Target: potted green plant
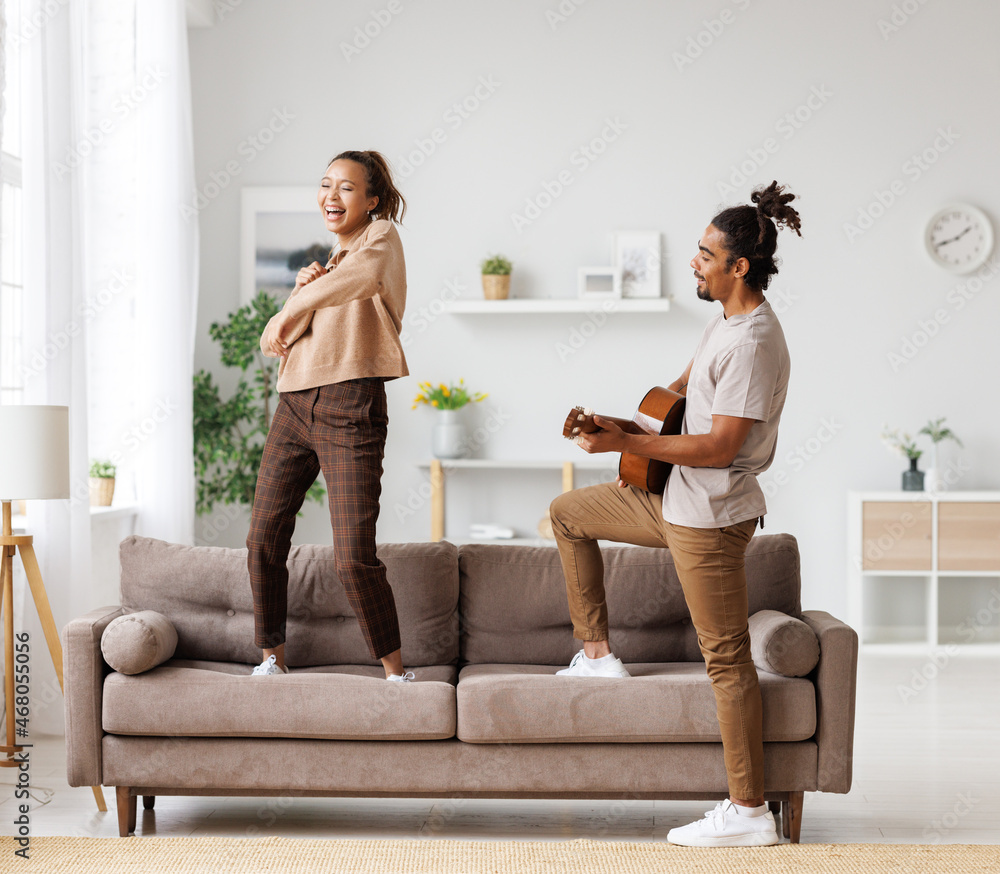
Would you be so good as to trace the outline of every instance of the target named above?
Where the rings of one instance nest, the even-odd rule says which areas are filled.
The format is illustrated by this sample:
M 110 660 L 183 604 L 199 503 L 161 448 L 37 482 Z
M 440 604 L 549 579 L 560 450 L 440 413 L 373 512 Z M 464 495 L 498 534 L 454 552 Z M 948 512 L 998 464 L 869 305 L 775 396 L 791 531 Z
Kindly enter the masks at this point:
M 918 433 L 930 437 L 932 444 L 931 466 L 925 473 L 925 488 L 930 491 L 943 491 L 948 486 L 944 479 L 942 471 L 939 465 L 938 452 L 938 444 L 946 440 L 952 440 L 962 447 L 962 442 L 949 427 L 945 426 L 945 417 L 941 417 L 935 420 L 930 420 Z
M 92 460 L 89 472 L 89 483 L 90 505 L 100 507 L 111 506 L 115 487 L 116 467 L 110 460 Z
M 484 260 L 481 265 L 482 280 L 484 296 L 487 300 L 500 300 L 509 298 L 510 276 L 512 269 L 512 263 L 502 255 L 497 254 Z
M 259 346 L 260 337 L 268 321 L 280 308 L 277 300 L 262 290 L 251 303 L 230 314 L 228 321 L 210 325 L 210 337 L 221 345 L 221 364 L 238 370 L 235 392 L 227 400 L 223 399 L 211 373 L 201 370 L 194 377 L 194 407 L 193 412 L 195 469 L 197 484 L 196 508 L 199 515 L 210 512 L 215 504 L 252 506 L 263 448 L 276 403 L 277 359 L 264 358 Z M 307 498 L 322 503 L 326 491 L 318 479 L 307 492 Z
M 902 473 L 902 490 L 907 491 L 922 491 L 924 487 L 924 473 L 918 470 L 917 463 L 923 451 L 916 447 L 915 439 L 907 433 L 900 433 L 898 429 L 889 430 L 887 425 L 883 425 L 881 437 L 883 442 L 890 451 L 900 454 L 907 458 L 910 463 L 910 468 Z

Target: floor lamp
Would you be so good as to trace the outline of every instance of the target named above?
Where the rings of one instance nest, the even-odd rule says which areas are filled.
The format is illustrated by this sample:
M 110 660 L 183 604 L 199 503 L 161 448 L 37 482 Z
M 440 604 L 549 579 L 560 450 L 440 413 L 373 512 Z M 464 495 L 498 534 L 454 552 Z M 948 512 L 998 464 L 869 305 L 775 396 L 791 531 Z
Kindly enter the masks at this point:
M 66 499 L 70 497 L 68 407 L 58 406 L 0 405 L 0 501 L 2 505 L 2 534 L 0 538 L 0 578 L 4 624 L 4 681 L 6 712 L 6 744 L 0 746 L 0 767 L 17 767 L 19 763 L 14 757 L 25 748 L 16 743 L 18 727 L 15 700 L 13 561 L 15 553 L 20 553 L 26 576 L 61 688 L 63 688 L 63 663 L 62 648 L 33 547 L 32 535 L 14 535 L 12 527 L 12 501 L 28 499 Z M 94 785 L 93 791 L 99 810 L 107 811 L 101 787 Z

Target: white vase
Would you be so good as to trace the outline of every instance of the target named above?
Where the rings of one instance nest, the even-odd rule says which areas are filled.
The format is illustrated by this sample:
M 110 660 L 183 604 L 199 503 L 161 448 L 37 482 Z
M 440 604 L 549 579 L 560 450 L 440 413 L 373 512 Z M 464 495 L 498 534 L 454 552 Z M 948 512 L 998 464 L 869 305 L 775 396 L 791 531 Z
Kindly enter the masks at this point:
M 469 445 L 466 435 L 466 428 L 461 416 L 461 410 L 440 410 L 435 413 L 435 422 L 432 432 L 432 452 L 435 457 L 441 459 L 454 459 L 463 457 L 468 454 Z
M 939 463 L 938 452 L 938 447 L 936 443 L 932 447 L 931 467 L 926 471 L 925 478 L 925 491 L 933 493 L 939 493 L 947 490 L 948 485 L 943 476 L 944 472 Z

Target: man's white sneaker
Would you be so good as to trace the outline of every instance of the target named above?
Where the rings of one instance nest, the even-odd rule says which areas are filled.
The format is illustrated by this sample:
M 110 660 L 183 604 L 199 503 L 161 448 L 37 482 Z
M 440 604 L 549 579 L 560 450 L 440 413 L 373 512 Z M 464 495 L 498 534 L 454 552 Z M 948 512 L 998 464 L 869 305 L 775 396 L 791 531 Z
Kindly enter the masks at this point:
M 573 658 L 568 668 L 557 671 L 556 674 L 561 676 L 584 677 L 629 678 L 629 674 L 620 660 L 611 654 L 598 659 L 591 659 L 585 656 L 584 650 L 580 650 Z
M 275 655 L 271 655 L 269 658 L 253 669 L 251 676 L 259 676 L 283 674 L 289 673 L 286 668 L 277 667 Z
M 775 845 L 779 842 L 774 819 L 770 811 L 754 816 L 740 814 L 733 802 L 728 799 L 706 813 L 704 818 L 688 825 L 672 829 L 668 832 L 667 839 L 672 844 L 693 847 L 739 847 Z
M 388 682 L 408 683 L 415 680 L 415 675 L 411 670 L 401 675 L 395 674 L 391 674 L 386 678 Z

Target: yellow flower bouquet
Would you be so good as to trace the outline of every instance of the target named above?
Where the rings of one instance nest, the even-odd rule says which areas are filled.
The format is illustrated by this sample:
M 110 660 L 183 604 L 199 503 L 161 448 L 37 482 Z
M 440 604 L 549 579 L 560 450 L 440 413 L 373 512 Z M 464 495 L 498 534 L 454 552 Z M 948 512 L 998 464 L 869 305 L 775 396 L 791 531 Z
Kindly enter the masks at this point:
M 425 404 L 439 410 L 456 410 L 474 402 L 479 402 L 486 398 L 487 394 L 478 392 L 471 395 L 464 384 L 464 379 L 461 379 L 458 385 L 453 384 L 446 386 L 443 382 L 434 387 L 430 382 L 419 383 L 420 392 L 414 400 L 412 409 L 416 409 L 419 404 Z

